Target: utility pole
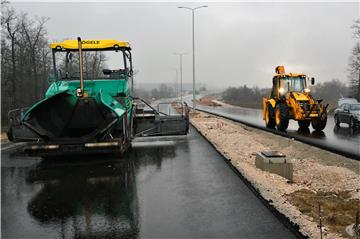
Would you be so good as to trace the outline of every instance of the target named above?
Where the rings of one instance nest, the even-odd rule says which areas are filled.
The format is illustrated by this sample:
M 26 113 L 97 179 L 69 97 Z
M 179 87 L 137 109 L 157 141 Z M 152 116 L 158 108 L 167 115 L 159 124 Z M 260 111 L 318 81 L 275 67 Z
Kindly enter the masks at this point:
M 174 89 L 176 96 L 177 97 L 179 97 L 178 84 L 178 69 L 175 69 L 176 76 L 175 80 Z
M 182 79 L 183 79 L 182 76 L 182 59 L 183 55 L 187 55 L 187 53 L 174 53 L 174 55 L 178 55 L 179 57 L 179 61 L 180 77 L 180 102 L 182 103 Z

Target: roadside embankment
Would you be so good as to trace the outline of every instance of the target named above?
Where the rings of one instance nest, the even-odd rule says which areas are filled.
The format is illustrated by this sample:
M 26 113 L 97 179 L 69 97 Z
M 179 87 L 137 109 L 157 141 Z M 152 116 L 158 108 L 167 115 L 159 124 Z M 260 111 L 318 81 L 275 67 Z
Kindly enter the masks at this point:
M 206 95 L 197 100 L 197 104 L 198 104 L 206 106 L 215 106 L 234 107 L 241 107 L 255 109 L 262 109 L 262 105 L 257 102 L 246 102 L 242 101 L 242 104 L 236 104 L 233 102 L 229 102 L 222 100 L 218 99 L 221 98 L 217 95 Z M 261 102 L 263 101 L 258 101 Z
M 216 102 L 217 97 L 212 95 L 208 95 L 203 97 L 198 100 L 197 99 L 197 104 L 199 104 L 209 106 L 220 106 L 222 105 Z
M 191 112 L 190 121 L 217 149 L 223 156 L 230 160 L 231 164 L 244 176 L 261 195 L 265 199 L 292 222 L 299 225 L 301 233 L 312 238 L 320 238 L 319 215 L 322 219 L 323 230 L 323 238 L 355 238 L 348 235 L 346 231 L 357 221 L 356 216 L 359 210 L 360 188 L 360 162 L 296 141 L 246 126 L 242 124 L 201 112 Z M 294 174 L 293 182 L 289 182 L 280 176 L 263 171 L 255 167 L 255 152 L 277 150 L 283 153 L 293 160 Z

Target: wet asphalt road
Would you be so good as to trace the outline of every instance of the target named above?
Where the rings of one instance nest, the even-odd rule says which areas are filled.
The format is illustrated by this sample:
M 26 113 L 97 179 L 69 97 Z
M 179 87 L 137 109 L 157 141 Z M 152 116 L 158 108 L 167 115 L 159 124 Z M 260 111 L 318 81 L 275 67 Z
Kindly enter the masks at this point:
M 294 238 L 293 234 L 266 208 L 224 161 L 221 157 L 192 127 L 190 135 L 160 139 L 151 139 L 135 142 L 132 150 L 121 158 L 67 159 L 44 161 L 37 158 L 27 158 L 3 153 L 1 166 L 2 200 L 1 238 L 119 238 L 128 237 L 151 238 L 203 238 L 207 237 L 224 238 Z
M 341 124 L 340 127 L 335 126 L 333 115 L 329 115 L 326 127 L 322 132 L 314 131 L 310 124 L 309 130 L 300 130 L 296 121 L 290 120 L 289 126 L 287 132 L 288 135 L 297 137 L 305 141 L 316 144 L 320 146 L 328 147 L 336 150 L 349 157 L 360 159 L 360 128 L 349 128 L 347 124 Z M 265 124 L 262 118 L 262 110 L 245 108 L 233 106 L 234 107 L 214 107 L 199 105 L 197 105 L 197 108 L 211 113 L 215 113 L 226 117 L 255 125 L 259 127 L 265 128 Z M 190 105 L 192 105 L 191 96 L 186 96 L 185 100 Z

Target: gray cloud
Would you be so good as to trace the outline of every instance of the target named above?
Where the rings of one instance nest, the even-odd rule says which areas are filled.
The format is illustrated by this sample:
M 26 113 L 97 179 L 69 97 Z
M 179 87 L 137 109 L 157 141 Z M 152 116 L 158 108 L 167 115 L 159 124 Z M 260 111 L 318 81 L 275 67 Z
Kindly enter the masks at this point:
M 250 86 L 257 85 L 267 88 L 271 84 L 270 80 L 276 65 L 283 64 L 289 72 L 302 72 L 315 77 L 319 83 L 336 78 L 346 81 L 346 69 L 349 55 L 354 42 L 350 26 L 358 16 L 359 4 L 355 3 L 209 3 L 209 8 L 199 9 L 196 13 L 197 78 L 199 82 L 219 87 L 234 86 L 246 84 Z M 173 82 L 175 77 L 174 68 L 179 66 L 174 52 L 191 52 L 191 12 L 176 8 L 179 4 L 171 3 L 54 3 L 41 2 L 34 3 L 11 3 L 16 9 L 34 15 L 50 17 L 47 27 L 51 41 L 62 40 L 66 38 L 112 38 L 129 41 L 133 48 L 135 68 L 139 70 L 136 83 L 149 82 Z M 192 81 L 191 54 L 184 56 L 184 82 Z M 189 3 L 180 3 L 180 5 L 195 6 Z

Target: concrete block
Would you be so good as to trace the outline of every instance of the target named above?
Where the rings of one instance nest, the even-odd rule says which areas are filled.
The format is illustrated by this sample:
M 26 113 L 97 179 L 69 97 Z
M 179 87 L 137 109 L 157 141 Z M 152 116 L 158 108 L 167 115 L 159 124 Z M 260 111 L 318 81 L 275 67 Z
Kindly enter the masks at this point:
M 255 163 L 256 167 L 264 171 L 268 171 L 268 172 L 277 174 L 283 177 L 288 179 L 289 181 L 293 181 L 293 163 L 291 159 L 287 159 L 285 155 L 277 151 L 268 151 L 264 152 L 259 152 L 256 154 Z

